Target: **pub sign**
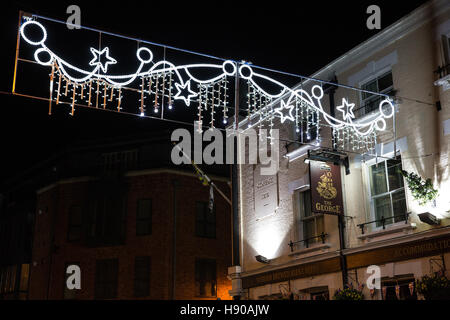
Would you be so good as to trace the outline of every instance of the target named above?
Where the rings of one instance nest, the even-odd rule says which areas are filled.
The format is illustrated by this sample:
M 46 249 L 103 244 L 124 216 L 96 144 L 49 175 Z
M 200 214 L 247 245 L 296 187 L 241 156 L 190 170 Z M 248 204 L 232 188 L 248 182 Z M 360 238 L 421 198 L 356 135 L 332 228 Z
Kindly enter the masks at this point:
M 341 183 L 341 173 L 340 166 L 332 163 L 328 163 L 317 161 L 310 161 L 309 165 L 310 167 L 310 173 L 311 199 L 312 212 L 319 214 L 326 214 L 339 215 L 343 214 L 342 186 Z

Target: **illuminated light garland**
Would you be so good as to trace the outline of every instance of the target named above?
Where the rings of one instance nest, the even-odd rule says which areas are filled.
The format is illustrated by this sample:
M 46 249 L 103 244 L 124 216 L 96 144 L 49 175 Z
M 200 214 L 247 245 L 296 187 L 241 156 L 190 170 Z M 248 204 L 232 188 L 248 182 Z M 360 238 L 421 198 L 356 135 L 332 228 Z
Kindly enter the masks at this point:
M 334 129 L 349 128 L 358 136 L 366 136 L 375 131 L 384 131 L 386 128 L 386 120 L 392 117 L 394 113 L 394 106 L 391 100 L 386 99 L 381 101 L 379 105 L 380 114 L 373 119 L 363 122 L 354 122 L 355 117 L 352 110 L 354 103 L 350 104 L 347 99 L 343 98 L 343 104 L 337 108 L 345 115 L 343 120 L 333 117 L 324 111 L 321 102 L 324 95 L 323 90 L 319 85 L 312 86 L 311 94 L 302 89 L 298 89 L 294 90 L 286 86 L 281 83 L 266 76 L 257 73 L 252 70 L 247 72 L 251 74 L 244 77 L 249 81 L 251 81 L 253 86 L 263 94 L 275 99 L 280 98 L 286 93 L 290 95 L 287 100 L 281 100 L 281 107 L 274 110 L 281 119 L 282 124 L 287 120 L 295 122 L 295 117 L 292 113 L 292 109 L 286 107 L 291 105 L 294 99 L 299 99 L 308 106 L 308 111 L 316 112 L 321 115 L 327 124 Z M 282 88 L 278 94 L 270 94 L 257 85 L 255 78 L 265 79 Z M 282 114 L 283 109 L 290 110 L 287 116 Z M 387 106 L 388 111 L 384 110 L 383 106 Z M 251 70 L 251 67 L 247 66 L 246 67 Z M 239 69 L 240 72 L 244 69 Z M 306 119 L 310 118 L 307 115 Z M 291 107 L 296 108 L 296 106 Z
M 220 64 L 190 64 L 177 66 L 166 60 L 155 62 L 152 51 L 145 47 L 137 48 L 136 55 L 139 65 L 134 73 L 115 75 L 108 74 L 108 66 L 119 63 L 110 54 L 109 48 L 89 48 L 94 57 L 89 63 L 91 70 L 84 70 L 69 63 L 57 55 L 46 46 L 47 32 L 42 24 L 29 18 L 20 26 L 20 35 L 24 41 L 37 48 L 34 53 L 34 59 L 40 65 L 53 67 L 50 78 L 50 98 L 49 113 L 51 113 L 51 102 L 55 90 L 56 104 L 60 103 L 61 96 L 70 97 L 68 91 L 70 86 L 72 91 L 71 100 L 73 114 L 76 99 L 87 100 L 88 106 L 107 108 L 107 102 L 117 101 L 117 111 L 121 112 L 122 90 L 135 81 L 140 81 L 140 115 L 145 116 L 145 101 L 153 101 L 153 113 L 163 113 L 166 98 L 168 109 L 172 110 L 174 100 L 183 101 L 188 108 L 194 100 L 198 102 L 198 116 L 200 127 L 203 119 L 203 112 L 210 108 L 211 114 L 210 125 L 214 127 L 216 110 L 221 108 L 223 125 L 228 123 L 228 113 L 227 76 L 238 76 L 248 83 L 247 122 L 249 129 L 257 125 L 261 131 L 264 121 L 268 119 L 270 131 L 272 133 L 275 117 L 279 117 L 282 124 L 289 121 L 294 123 L 296 132 L 311 137 L 312 130 L 316 130 L 317 144 L 321 141 L 320 128 L 325 125 L 332 128 L 333 146 L 347 145 L 355 149 L 372 149 L 376 144 L 376 132 L 386 130 L 386 119 L 392 118 L 394 113 L 394 104 L 388 99 L 382 100 L 379 105 L 379 114 L 369 120 L 363 119 L 357 121 L 353 109 L 356 105 L 345 98 L 336 109 L 342 113 L 342 120 L 327 113 L 322 106 L 323 90 L 321 86 L 315 84 L 308 93 L 304 88 L 292 89 L 280 82 L 254 71 L 250 65 L 242 64 L 238 67 L 236 62 L 228 60 Z M 218 75 L 207 79 L 199 79 L 192 74 L 191 70 L 201 68 L 218 71 Z M 268 93 L 257 83 L 262 80 L 279 88 L 276 93 Z M 41 36 L 33 41 L 28 35 L 28 27 L 38 27 L 41 31 Z M 53 84 L 54 80 L 58 80 L 56 91 Z M 280 101 L 280 107 L 275 108 L 274 103 Z M 93 103 L 92 90 L 94 90 L 95 99 Z M 78 76 L 73 76 L 71 72 L 76 72 Z M 305 123 L 307 132 L 303 132 Z M 193 91 L 194 83 L 197 91 Z
M 108 65 L 117 63 L 117 61 L 109 56 L 109 48 L 106 47 L 100 51 L 94 48 L 89 48 L 94 55 L 94 57 L 89 64 L 95 68 L 92 70 L 84 70 L 73 65 L 58 56 L 44 44 L 47 37 L 47 33 L 43 25 L 36 21 L 32 20 L 28 20 L 20 26 L 20 34 L 23 39 L 30 44 L 36 46 L 40 46 L 35 53 L 35 59 L 39 64 L 49 66 L 55 61 L 66 78 L 78 84 L 86 82 L 90 80 L 98 80 L 102 79 L 117 87 L 122 87 L 130 84 L 138 78 L 148 76 L 157 73 L 174 71 L 179 81 L 178 86 L 186 86 L 191 80 L 203 84 L 212 83 L 221 79 L 226 75 L 231 76 L 236 75 L 236 67 L 232 61 L 226 61 L 222 64 L 196 64 L 176 66 L 167 61 L 161 61 L 155 64 L 146 71 L 142 71 L 144 66 L 153 61 L 153 54 L 150 49 L 143 47 L 139 48 L 136 53 L 136 57 L 141 62 L 135 73 L 122 75 L 106 75 Z M 192 75 L 189 69 L 195 69 L 197 68 L 214 68 L 222 71 L 220 75 L 210 79 L 202 80 L 197 78 Z M 39 41 L 34 41 L 26 36 L 27 27 L 31 25 L 36 25 L 42 30 L 43 36 Z M 49 56 L 49 61 L 43 61 L 36 56 L 45 51 Z M 74 70 L 84 76 L 78 78 L 71 75 L 67 70 Z M 99 59 L 101 54 L 105 54 L 108 60 L 104 66 Z M 181 69 L 188 75 L 189 79 L 185 83 L 180 73 Z M 148 58 L 143 58 L 143 52 L 148 53 Z M 105 74 L 98 74 L 100 68 Z M 228 71 L 230 65 L 233 71 Z M 163 69 L 159 69 L 162 64 Z

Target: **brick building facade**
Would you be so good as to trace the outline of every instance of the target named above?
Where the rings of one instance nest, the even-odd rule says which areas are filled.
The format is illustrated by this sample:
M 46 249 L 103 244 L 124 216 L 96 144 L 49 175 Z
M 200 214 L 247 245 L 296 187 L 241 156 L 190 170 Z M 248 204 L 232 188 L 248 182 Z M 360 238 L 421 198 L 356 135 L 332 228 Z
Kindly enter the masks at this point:
M 227 268 L 231 263 L 231 217 L 229 204 L 216 193 L 213 212 L 208 211 L 209 187 L 204 187 L 190 167 L 174 168 L 169 166 L 170 146 L 162 139 L 152 138 L 146 141 L 124 141 L 86 147 L 69 152 L 51 171 L 59 172 L 36 190 L 33 239 L 29 278 L 28 299 L 229 299 L 228 291 L 232 285 L 227 278 Z M 68 290 L 65 285 L 67 277 L 66 268 L 70 265 L 78 265 L 81 271 L 81 290 Z M 223 168 L 219 168 L 211 178 L 228 195 L 229 188 Z

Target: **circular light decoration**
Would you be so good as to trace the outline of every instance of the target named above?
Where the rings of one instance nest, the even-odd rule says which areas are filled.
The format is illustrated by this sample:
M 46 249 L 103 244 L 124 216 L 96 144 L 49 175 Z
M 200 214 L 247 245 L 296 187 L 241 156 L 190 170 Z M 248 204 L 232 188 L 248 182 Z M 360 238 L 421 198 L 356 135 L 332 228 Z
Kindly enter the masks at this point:
M 38 22 L 33 20 L 29 20 L 22 24 L 22 25 L 20 29 L 20 33 L 23 39 L 29 43 L 29 44 L 37 46 L 39 45 L 43 45 L 45 41 L 47 38 L 47 33 L 44 27 Z M 26 34 L 26 30 L 30 25 L 32 26 L 36 26 L 41 29 L 42 33 L 42 39 L 38 41 L 34 41 L 27 37 Z
M 222 66 L 223 66 L 223 72 L 228 76 L 234 76 L 236 73 L 236 67 L 235 63 L 229 60 L 228 60 L 224 62 Z M 227 66 L 228 67 L 231 66 L 232 71 L 227 70 Z
M 153 59 L 153 54 L 151 50 L 145 47 L 142 47 L 138 49 L 136 53 L 137 58 L 143 63 L 145 64 L 150 63 Z M 149 57 L 146 59 L 142 57 L 142 52 L 146 52 L 147 53 Z
M 393 117 L 395 110 L 393 103 L 389 100 L 385 99 L 386 100 L 381 101 L 379 106 L 379 110 L 382 115 L 386 118 L 389 118 Z M 389 112 L 385 112 L 385 108 L 382 107 L 385 105 L 387 105 L 387 110 L 388 108 Z
M 252 78 L 253 74 L 253 70 L 250 66 L 246 65 L 243 65 L 239 67 L 239 74 L 243 79 L 250 80 Z
M 323 90 L 321 86 L 315 85 L 312 89 L 312 94 L 315 99 L 320 100 L 323 98 L 324 94 Z
M 40 48 L 35 51 L 34 56 L 35 60 L 40 64 L 46 66 L 51 66 L 53 62 L 53 57 L 51 53 L 45 48 Z M 39 57 L 40 53 L 41 55 L 42 53 L 46 53 L 49 57 L 48 61 L 42 61 Z

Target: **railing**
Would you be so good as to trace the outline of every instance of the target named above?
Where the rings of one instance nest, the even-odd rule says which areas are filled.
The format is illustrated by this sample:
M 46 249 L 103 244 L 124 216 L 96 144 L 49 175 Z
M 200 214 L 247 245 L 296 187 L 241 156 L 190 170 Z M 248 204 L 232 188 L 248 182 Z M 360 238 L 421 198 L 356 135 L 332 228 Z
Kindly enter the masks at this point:
M 450 74 L 450 64 L 446 64 L 448 65 L 440 66 L 439 66 L 437 70 L 433 71 L 438 75 L 438 79 L 440 79 Z
M 405 224 L 409 223 L 408 222 L 408 218 L 410 214 L 408 211 L 407 213 L 390 217 L 386 218 L 383 215 L 380 219 L 368 222 L 361 224 L 359 224 L 356 226 L 361 228 L 361 234 L 364 234 L 364 230 L 365 226 L 370 224 L 382 222 L 381 223 L 384 231 L 386 225 L 386 221 L 398 218 L 404 218 L 405 220 Z
M 307 249 L 308 247 L 309 249 L 309 241 L 317 239 L 321 239 L 321 240 L 324 245 L 325 242 L 325 238 L 329 235 L 322 232 L 319 236 L 312 237 L 308 238 L 298 241 L 292 242 L 292 240 L 290 241 L 288 245 L 290 246 L 291 252 L 293 252 L 293 249 L 294 245 L 299 244 L 304 242 Z

